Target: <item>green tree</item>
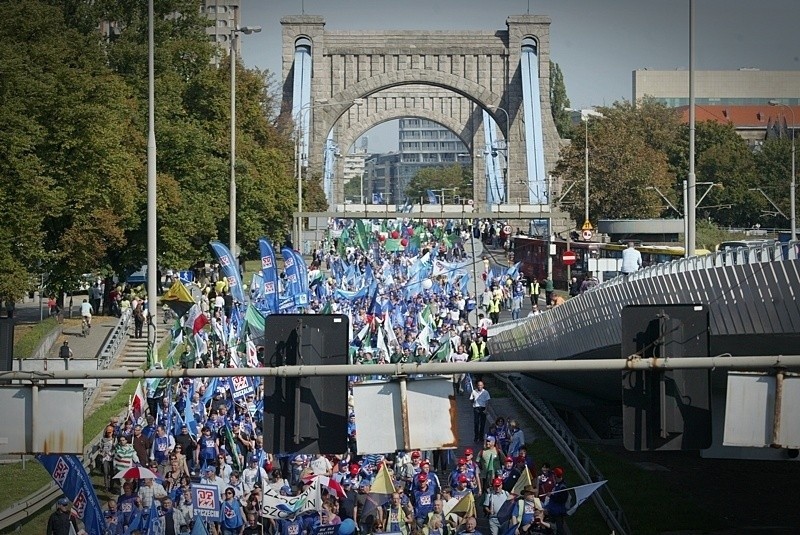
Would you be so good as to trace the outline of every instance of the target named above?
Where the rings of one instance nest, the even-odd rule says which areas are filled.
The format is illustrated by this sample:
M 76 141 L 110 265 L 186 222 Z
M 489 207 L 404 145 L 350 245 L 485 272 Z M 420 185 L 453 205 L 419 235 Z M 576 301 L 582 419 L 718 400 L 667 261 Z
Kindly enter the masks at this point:
M 791 141 L 786 138 L 768 138 L 754 155 L 755 163 L 761 186 L 766 194 L 775 202 L 783 213 L 790 217 L 791 150 Z M 788 220 L 776 213 L 772 206 L 765 208 L 766 212 L 761 215 L 760 222 L 763 227 L 786 228 Z M 751 192 L 761 197 L 757 192 Z
M 599 218 L 647 218 L 659 216 L 663 210 L 660 198 L 651 187 L 657 187 L 663 192 L 668 192 L 676 180 L 669 167 L 666 155 L 659 147 L 667 143 L 659 137 L 659 132 L 669 131 L 655 117 L 675 122 L 677 129 L 677 119 L 660 107 L 633 107 L 629 103 L 623 102 L 600 110 L 604 118 L 593 117 L 588 123 L 590 197 L 589 202 L 590 219 L 596 222 Z M 585 197 L 584 193 L 586 136 L 577 136 L 569 146 L 563 149 L 555 173 L 561 180 L 565 207 L 576 221 L 584 221 Z
M 0 179 L 4 182 L 3 193 L 6 197 L 3 231 L 13 236 L 0 251 L 10 257 L 0 261 L 9 275 L 1 285 L 13 284 L 16 288 L 0 288 L 3 293 L 17 296 L 26 289 L 18 282 L 29 273 L 50 272 L 54 288 L 76 279 L 82 273 L 102 266 L 112 250 L 126 247 L 125 232 L 139 220 L 136 199 L 138 172 L 142 165 L 136 153 L 137 139 L 128 136 L 132 121 L 131 96 L 125 85 L 108 67 L 96 32 L 81 31 L 68 25 L 62 8 L 34 0 L 24 4 L 4 3 L 0 6 L 2 97 L 1 111 L 6 129 L 1 140 Z
M 459 163 L 445 167 L 426 167 L 419 170 L 409 183 L 405 193 L 411 199 L 428 198 L 427 191 L 432 190 L 438 197 L 443 189 L 445 197 L 449 203 L 454 194 L 464 198 L 472 198 L 472 172 L 470 168 L 462 167 Z
M 570 107 L 570 102 L 567 93 L 561 69 L 557 63 L 550 61 L 550 96 L 551 110 L 555 125 L 560 137 L 565 138 L 572 138 L 574 134 L 573 127 L 569 114 L 565 109 Z

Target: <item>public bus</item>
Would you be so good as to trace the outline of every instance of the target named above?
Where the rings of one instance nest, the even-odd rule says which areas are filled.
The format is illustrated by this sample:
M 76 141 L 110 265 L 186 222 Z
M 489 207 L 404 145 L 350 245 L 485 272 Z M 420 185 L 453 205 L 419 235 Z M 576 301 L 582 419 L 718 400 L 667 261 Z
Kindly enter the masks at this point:
M 548 258 L 552 246 L 554 250 L 552 257 L 552 268 L 554 287 L 558 289 L 567 289 L 570 277 L 577 277 L 579 281 L 589 271 L 601 282 L 611 279 L 619 274 L 622 258 L 622 252 L 628 244 L 621 244 L 586 242 L 570 242 L 570 248 L 575 254 L 575 263 L 570 266 L 563 264 L 563 254 L 567 249 L 567 241 L 560 240 L 552 241 L 522 236 L 513 236 L 514 262 L 521 262 L 520 270 L 529 280 L 536 277 L 540 282 L 547 277 Z M 668 245 L 650 245 L 640 244 L 635 246 L 642 256 L 642 267 L 676 260 L 684 256 L 684 247 Z M 695 255 L 711 254 L 709 250 L 696 249 Z

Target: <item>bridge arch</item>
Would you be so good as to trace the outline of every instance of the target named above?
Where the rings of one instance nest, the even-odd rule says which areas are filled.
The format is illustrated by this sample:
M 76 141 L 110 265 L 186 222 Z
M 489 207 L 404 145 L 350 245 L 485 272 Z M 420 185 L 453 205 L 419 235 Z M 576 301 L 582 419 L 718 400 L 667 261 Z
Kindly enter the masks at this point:
M 538 99 L 531 107 L 542 117 L 545 164 L 549 171 L 555 167 L 561 143 L 550 112 L 549 81 L 549 17 L 537 15 L 508 16 L 505 30 L 447 31 L 372 31 L 326 30 L 324 17 L 310 15 L 283 17 L 283 84 L 285 109 L 290 109 L 293 98 L 292 70 L 294 45 L 299 36 L 312 40 L 311 58 L 313 65 L 309 106 L 314 108 L 312 124 L 308 125 L 309 164 L 318 168 L 323 165 L 323 152 L 329 132 L 341 147 L 348 147 L 360 132 L 390 118 L 415 116 L 433 120 L 470 139 L 465 143 L 474 153 L 477 146 L 507 137 L 506 161 L 509 189 L 506 203 L 528 203 L 527 161 L 530 142 L 526 143 L 522 117 L 523 95 L 519 73 L 523 39 L 535 38 L 538 54 Z M 343 202 L 342 184 L 334 184 L 330 200 L 333 208 Z M 484 110 L 492 117 L 498 126 L 488 139 L 484 130 Z M 481 202 L 485 184 L 480 184 L 483 169 L 475 169 L 476 202 Z M 365 99 L 361 106 L 351 104 L 355 99 Z

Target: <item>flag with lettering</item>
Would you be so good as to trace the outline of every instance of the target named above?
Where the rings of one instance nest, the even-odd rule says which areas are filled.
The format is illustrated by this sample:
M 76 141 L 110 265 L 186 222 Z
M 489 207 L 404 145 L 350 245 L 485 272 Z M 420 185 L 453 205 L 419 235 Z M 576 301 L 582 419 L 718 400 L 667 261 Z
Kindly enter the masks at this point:
M 245 303 L 245 299 L 243 291 L 241 278 L 238 263 L 233 255 L 225 245 L 217 241 L 211 241 L 210 245 L 215 255 L 222 270 L 223 275 L 227 281 L 229 290 L 234 300 L 240 303 Z
M 262 293 L 264 297 L 267 311 L 270 313 L 278 313 L 279 309 L 278 288 L 278 273 L 274 248 L 270 241 L 266 237 L 259 238 L 259 245 L 261 257 L 261 268 L 263 279 L 263 288 Z
M 48 472 L 64 494 L 72 503 L 74 512 L 84 524 L 87 532 L 91 534 L 104 534 L 105 524 L 104 516 L 90 479 L 83 465 L 76 455 L 46 454 L 37 454 L 36 458 Z
M 292 519 L 307 512 L 314 511 L 319 511 L 321 507 L 321 483 L 318 478 L 315 478 L 302 494 L 295 496 L 282 496 L 269 486 L 264 489 L 262 497 L 262 504 L 261 517 L 277 519 Z

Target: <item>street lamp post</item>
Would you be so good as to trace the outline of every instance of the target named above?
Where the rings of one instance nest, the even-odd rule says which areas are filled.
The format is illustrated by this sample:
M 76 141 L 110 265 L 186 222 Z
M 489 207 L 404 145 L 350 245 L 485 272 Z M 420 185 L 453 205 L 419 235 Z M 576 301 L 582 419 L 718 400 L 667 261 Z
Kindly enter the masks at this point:
M 505 172 L 505 178 L 506 184 L 504 184 L 506 191 L 505 198 L 504 199 L 506 203 L 510 203 L 510 186 L 511 180 L 510 175 L 511 171 L 510 158 L 511 151 L 510 136 L 510 117 L 507 110 L 498 106 L 487 106 L 488 108 L 497 110 L 503 112 L 506 117 L 506 127 L 505 138 L 506 150 L 505 155 L 506 159 Z
M 791 140 L 791 169 L 790 192 L 790 237 L 791 241 L 797 241 L 796 216 L 796 135 L 795 137 L 796 121 L 795 114 L 793 108 L 776 100 L 770 100 L 768 105 L 775 106 L 781 106 L 787 108 L 790 112 L 792 117 Z
M 261 26 L 246 26 L 240 28 L 232 29 L 230 36 L 230 149 L 230 166 L 229 217 L 230 251 L 234 258 L 238 258 L 236 241 L 237 225 L 237 195 L 235 165 L 236 163 L 236 45 L 239 33 L 249 34 L 261 32 Z
M 589 166 L 589 161 L 588 126 L 590 117 L 605 118 L 603 114 L 592 109 L 581 109 L 565 108 L 565 111 L 572 112 L 579 112 L 585 127 L 585 142 L 584 157 L 585 207 L 585 223 L 589 223 L 589 197 L 590 193 Z

